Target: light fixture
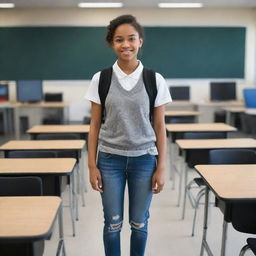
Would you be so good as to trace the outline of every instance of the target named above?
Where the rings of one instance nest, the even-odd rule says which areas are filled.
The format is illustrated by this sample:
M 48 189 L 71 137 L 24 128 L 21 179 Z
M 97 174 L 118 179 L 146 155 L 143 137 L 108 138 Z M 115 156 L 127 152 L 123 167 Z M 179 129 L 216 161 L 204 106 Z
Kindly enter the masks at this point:
M 158 6 L 160 8 L 199 8 L 203 7 L 203 4 L 201 3 L 159 3 Z
M 119 2 L 82 2 L 77 5 L 81 8 L 119 8 L 123 7 L 123 3 Z
M 15 6 L 15 4 L 13 3 L 0 3 L 0 8 L 14 8 Z

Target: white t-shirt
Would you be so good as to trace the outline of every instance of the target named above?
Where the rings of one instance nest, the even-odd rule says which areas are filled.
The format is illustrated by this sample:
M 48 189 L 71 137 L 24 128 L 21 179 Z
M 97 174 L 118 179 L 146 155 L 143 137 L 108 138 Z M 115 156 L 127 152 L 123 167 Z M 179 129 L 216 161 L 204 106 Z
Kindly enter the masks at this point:
M 143 70 L 143 66 L 141 62 L 139 62 L 139 64 L 135 71 L 128 75 L 121 70 L 116 61 L 113 66 L 113 71 L 117 77 L 118 80 L 121 85 L 124 89 L 128 91 L 132 89 L 137 83 L 141 75 Z M 154 107 L 157 107 L 168 103 L 172 101 L 165 79 L 158 73 L 156 73 L 157 96 L 156 97 Z M 95 103 L 100 104 L 101 104 L 100 98 L 99 97 L 98 90 L 100 74 L 102 72 L 97 72 L 93 77 L 91 81 L 88 89 L 85 96 L 86 99 Z

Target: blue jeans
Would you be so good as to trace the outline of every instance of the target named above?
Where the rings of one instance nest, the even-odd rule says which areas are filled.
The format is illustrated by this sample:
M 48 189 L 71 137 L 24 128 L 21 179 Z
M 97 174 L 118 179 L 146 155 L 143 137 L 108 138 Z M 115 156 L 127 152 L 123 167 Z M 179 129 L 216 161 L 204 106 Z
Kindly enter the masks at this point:
M 125 186 L 127 180 L 129 199 L 129 222 L 131 227 L 130 252 L 130 256 L 143 256 L 145 251 L 147 236 L 147 229 L 149 214 L 149 209 L 152 197 L 152 189 L 151 184 L 152 176 L 156 168 L 156 156 L 148 154 L 136 157 L 127 157 L 109 153 L 99 152 L 98 159 L 98 167 L 101 172 L 103 184 L 103 188 L 102 199 L 105 223 L 104 227 L 103 236 L 105 251 L 106 256 L 121 256 L 120 239 L 120 233 L 122 226 L 123 219 L 124 197 Z

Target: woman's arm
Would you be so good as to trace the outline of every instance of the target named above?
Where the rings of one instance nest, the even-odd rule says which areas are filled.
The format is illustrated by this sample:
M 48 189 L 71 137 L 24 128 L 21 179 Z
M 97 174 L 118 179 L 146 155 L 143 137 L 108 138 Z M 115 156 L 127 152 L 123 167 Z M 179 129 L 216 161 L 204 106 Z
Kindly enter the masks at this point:
M 155 194 L 159 193 L 163 188 L 165 180 L 164 175 L 165 166 L 166 160 L 166 132 L 164 115 L 165 109 L 165 105 L 160 105 L 162 106 L 156 107 L 154 108 L 153 119 L 153 128 L 155 132 L 156 136 L 156 144 L 158 151 L 158 156 L 157 167 L 152 179 L 152 192 Z
M 101 125 L 101 105 L 92 102 L 92 110 L 89 135 L 88 138 L 88 164 L 90 176 L 90 182 L 93 189 L 99 191 L 99 192 L 103 192 L 102 187 L 102 181 L 100 172 L 96 165 L 97 149 L 99 132 Z

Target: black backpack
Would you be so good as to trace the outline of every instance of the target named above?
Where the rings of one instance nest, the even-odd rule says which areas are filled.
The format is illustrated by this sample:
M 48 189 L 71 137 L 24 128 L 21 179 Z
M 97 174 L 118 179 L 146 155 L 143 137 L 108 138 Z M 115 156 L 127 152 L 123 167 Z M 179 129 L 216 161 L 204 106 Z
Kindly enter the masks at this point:
M 149 98 L 150 104 L 150 121 L 152 121 L 152 117 L 153 113 L 154 105 L 157 93 L 156 78 L 155 73 L 152 69 L 143 68 L 143 81 Z M 99 86 L 98 91 L 101 103 L 102 111 L 102 122 L 104 122 L 105 106 L 105 101 L 110 87 L 112 76 L 112 66 L 101 71 L 99 82 Z

